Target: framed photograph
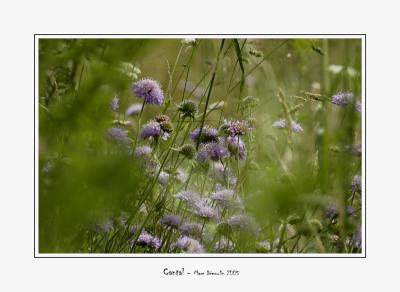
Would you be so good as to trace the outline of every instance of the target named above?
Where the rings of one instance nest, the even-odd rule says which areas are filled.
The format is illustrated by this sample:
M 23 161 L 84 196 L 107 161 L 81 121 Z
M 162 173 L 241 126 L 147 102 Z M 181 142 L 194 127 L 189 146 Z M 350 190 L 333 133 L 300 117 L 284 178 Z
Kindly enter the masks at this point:
M 35 76 L 35 130 L 34 257 L 154 257 L 167 258 L 366 257 L 365 134 L 365 34 L 333 35 L 61 35 L 39 34 L 34 36 Z

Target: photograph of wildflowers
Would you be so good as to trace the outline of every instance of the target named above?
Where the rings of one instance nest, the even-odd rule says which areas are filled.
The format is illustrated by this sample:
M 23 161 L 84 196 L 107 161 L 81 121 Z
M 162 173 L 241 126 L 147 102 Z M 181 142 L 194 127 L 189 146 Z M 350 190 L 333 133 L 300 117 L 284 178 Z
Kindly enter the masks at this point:
M 73 38 L 39 37 L 37 41 L 38 127 L 38 217 L 37 228 L 38 252 L 45 254 L 198 254 L 359 254 L 363 253 L 362 230 L 363 215 L 362 168 L 363 145 L 362 124 L 363 65 L 362 60 L 363 45 L 361 37 L 343 38 L 274 38 L 270 36 L 255 38 L 91 38 L 82 36 Z

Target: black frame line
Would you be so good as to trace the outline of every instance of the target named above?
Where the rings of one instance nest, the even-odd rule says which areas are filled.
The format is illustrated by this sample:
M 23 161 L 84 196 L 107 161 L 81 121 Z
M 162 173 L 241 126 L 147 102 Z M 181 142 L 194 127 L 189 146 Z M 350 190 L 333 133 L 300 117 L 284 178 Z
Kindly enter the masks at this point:
M 366 33 L 345 33 L 341 34 L 335 33 L 329 34 L 325 33 L 319 34 L 235 34 L 174 34 L 88 34 L 53 34 L 49 34 L 41 33 L 39 34 L 34 34 L 34 95 L 34 155 L 34 221 L 34 226 L 33 230 L 34 236 L 34 259 L 46 258 L 53 259 L 76 259 L 84 258 L 93 259 L 97 258 L 104 259 L 112 259 L 116 258 L 123 259 L 134 259 L 138 258 L 155 259 L 163 259 L 167 258 L 182 259 L 201 259 L 205 258 L 210 259 L 261 259 L 275 258 L 286 259 L 302 259 L 306 258 L 319 259 L 367 259 L 367 246 L 366 241 L 367 236 L 366 227 L 367 215 L 366 168 L 366 143 L 367 127 L 366 112 L 367 84 L 366 59 L 367 37 Z M 36 81 L 38 77 L 36 74 L 36 39 L 42 36 L 357 36 L 364 40 L 364 99 L 363 107 L 364 111 L 364 151 L 361 156 L 364 157 L 364 167 L 363 171 L 364 187 L 364 227 L 363 256 L 322 256 L 308 256 L 300 254 L 296 256 L 276 256 L 272 253 L 271 256 L 247 256 L 240 256 L 241 254 L 237 256 L 169 256 L 168 254 L 160 256 L 145 256 L 145 254 L 127 254 L 127 256 L 96 256 L 96 253 L 86 256 L 40 256 L 40 252 L 36 253 L 36 166 Z

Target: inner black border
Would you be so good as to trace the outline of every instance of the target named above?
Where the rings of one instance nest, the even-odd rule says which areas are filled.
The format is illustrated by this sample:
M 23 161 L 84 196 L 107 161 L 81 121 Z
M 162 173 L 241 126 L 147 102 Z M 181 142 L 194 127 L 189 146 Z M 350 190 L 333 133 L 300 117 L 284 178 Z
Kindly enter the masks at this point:
M 145 258 L 153 259 L 168 258 L 184 259 L 189 258 L 193 259 L 212 258 L 233 258 L 238 259 L 242 258 L 246 259 L 251 258 L 260 258 L 264 259 L 269 258 L 280 258 L 285 259 L 300 258 L 312 258 L 335 259 L 339 258 L 350 259 L 365 259 L 367 254 L 366 241 L 366 223 L 367 219 L 366 212 L 367 208 L 366 201 L 366 128 L 366 98 L 367 94 L 366 85 L 366 46 L 367 38 L 366 34 L 299 34 L 70 34 L 72 33 L 66 34 L 41 34 L 34 34 L 34 87 L 33 85 L 34 93 L 34 159 L 34 214 L 34 226 L 33 230 L 34 236 L 34 251 L 33 249 L 34 258 L 91 258 L 89 259 L 98 258 L 105 259 L 122 258 L 126 259 Z M 180 257 L 167 255 L 159 256 L 145 256 L 145 254 L 135 254 L 135 256 L 107 256 L 94 256 L 97 254 L 90 254 L 93 256 L 40 256 L 40 253 L 36 254 L 36 76 L 36 36 L 120 36 L 356 36 L 364 38 L 364 91 L 365 103 L 363 104 L 365 125 L 364 144 L 364 163 L 364 204 L 365 208 L 364 213 L 364 242 L 362 242 L 364 249 L 364 256 L 329 256 L 308 256 L 301 254 L 297 254 L 297 256 L 222 256 L 178 256 Z

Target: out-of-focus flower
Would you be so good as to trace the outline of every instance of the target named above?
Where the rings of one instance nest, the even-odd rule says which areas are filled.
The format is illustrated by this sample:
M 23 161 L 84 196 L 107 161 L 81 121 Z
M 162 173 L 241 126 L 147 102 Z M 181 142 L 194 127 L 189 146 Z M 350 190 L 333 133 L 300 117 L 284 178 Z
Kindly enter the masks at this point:
M 179 216 L 174 214 L 167 214 L 166 216 L 165 214 L 161 220 L 161 222 L 162 224 L 167 226 L 173 228 L 177 229 L 179 226 L 182 220 L 183 219 Z
M 351 102 L 352 99 L 354 94 L 345 92 L 341 92 L 336 94 L 331 97 L 331 102 L 336 105 L 340 106 L 344 106 Z
M 214 142 L 218 141 L 218 130 L 214 128 L 206 126 L 204 126 L 201 133 L 201 138 L 200 135 L 200 128 L 197 128 L 191 132 L 190 137 L 194 143 L 198 143 L 197 142 L 200 138 L 200 143 L 207 143 Z
M 202 226 L 200 223 L 194 222 L 184 222 L 180 227 L 180 232 L 184 235 L 196 236 L 200 236 L 202 231 Z
M 185 173 L 180 169 L 178 169 L 176 175 L 175 173 L 175 178 L 178 182 L 183 183 L 186 181 L 187 177 Z
M 161 244 L 161 240 L 158 238 L 152 235 L 146 231 L 142 231 L 137 240 L 136 243 L 139 246 L 147 246 L 152 247 L 157 249 L 160 248 Z M 134 244 L 134 242 L 131 242 L 131 244 Z
M 245 145 L 241 139 L 237 137 L 232 137 L 230 136 L 226 138 L 226 139 L 228 146 L 228 148 L 230 152 L 232 157 L 233 157 L 236 159 L 237 156 L 240 160 L 242 160 L 246 159 L 246 152 Z
M 227 206 L 231 205 L 234 200 L 234 191 L 229 189 L 223 189 L 215 192 L 211 195 L 211 199 L 216 201 L 217 203 L 223 207 L 227 207 Z
M 229 153 L 227 148 L 219 142 L 212 142 L 207 144 L 203 144 L 203 145 L 199 151 L 197 156 L 197 160 L 199 163 L 203 163 L 209 160 L 218 161 L 221 159 L 229 156 Z
M 149 159 L 152 151 L 152 149 L 147 145 L 143 146 L 141 146 L 136 148 L 134 154 L 136 158 L 138 158 Z
M 169 178 L 169 174 L 163 171 L 161 171 L 158 178 L 158 182 L 163 186 L 166 186 L 168 182 Z
M 187 249 L 189 246 L 191 242 L 190 238 L 187 236 L 183 236 L 181 237 L 176 241 L 175 246 L 180 249 L 184 250 L 188 250 Z
M 174 197 L 185 202 L 186 203 L 190 205 L 194 205 L 195 203 L 199 201 L 200 198 L 198 193 L 197 193 L 193 191 L 182 191 L 178 193 L 177 192 Z
M 231 121 L 225 120 L 223 124 L 221 125 L 220 130 L 223 133 L 227 136 L 229 136 L 234 137 L 244 135 L 248 133 L 252 130 L 252 128 L 248 121 L 241 120 L 239 121 Z
M 293 132 L 298 133 L 303 131 L 303 129 L 299 123 L 293 121 L 291 125 L 291 128 Z
M 356 216 L 356 211 L 352 206 L 348 206 L 346 209 L 346 213 L 347 215 L 352 217 Z
M 361 177 L 360 175 L 356 175 L 356 177 L 355 175 L 352 181 L 352 190 L 353 194 L 355 192 L 361 192 L 362 188 L 362 184 Z
M 142 109 L 142 104 L 132 104 L 131 107 L 130 105 L 126 111 L 126 115 L 129 116 L 136 115 L 134 114 L 140 113 L 140 112 Z
M 113 127 L 108 130 L 107 137 L 109 140 L 113 141 L 119 145 L 127 148 L 128 147 L 130 146 L 131 142 L 128 136 L 127 132 L 119 128 Z
M 272 126 L 275 128 L 280 129 L 286 128 L 286 121 L 284 119 L 280 119 L 276 121 L 275 121 Z
M 114 112 L 118 110 L 120 106 L 119 101 L 119 99 L 116 95 L 111 101 L 110 106 L 112 111 L 114 111 Z
M 142 139 L 146 139 L 152 137 L 157 138 L 159 137 L 161 133 L 161 129 L 159 123 L 158 123 L 154 121 L 151 121 L 143 127 L 141 131 L 140 136 Z
M 163 103 L 164 97 L 162 90 L 158 82 L 154 80 L 150 79 L 143 79 L 134 83 L 133 87 L 133 91 L 135 95 L 141 98 L 144 98 L 144 102 L 147 104 L 153 104 L 160 105 Z
M 215 220 L 219 219 L 220 214 L 219 213 L 217 209 L 210 207 L 206 201 L 205 200 L 201 200 L 197 202 L 196 202 L 194 207 L 193 210 L 195 214 L 203 218 L 208 219 L 215 219 Z

